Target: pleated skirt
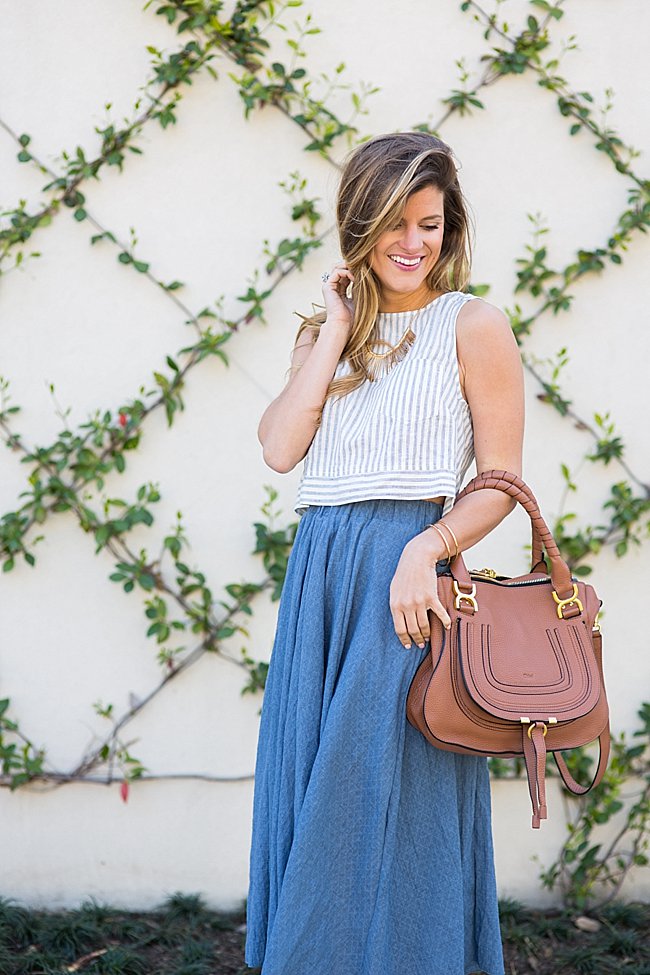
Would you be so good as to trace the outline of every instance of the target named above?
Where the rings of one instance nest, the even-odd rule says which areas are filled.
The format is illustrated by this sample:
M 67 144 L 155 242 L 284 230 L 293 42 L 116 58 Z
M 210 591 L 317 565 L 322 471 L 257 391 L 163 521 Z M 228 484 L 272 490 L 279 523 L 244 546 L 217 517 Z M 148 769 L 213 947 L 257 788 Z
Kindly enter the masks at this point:
M 245 954 L 245 963 L 267 975 L 461 975 L 477 972 L 504 975 L 492 836 L 490 779 L 487 758 L 435 749 L 406 719 L 406 699 L 411 680 L 430 646 L 405 648 L 396 634 L 389 605 L 389 587 L 405 543 L 442 515 L 442 505 L 431 501 L 378 499 L 331 506 L 311 505 L 300 518 L 285 577 L 263 699 L 256 757 Z

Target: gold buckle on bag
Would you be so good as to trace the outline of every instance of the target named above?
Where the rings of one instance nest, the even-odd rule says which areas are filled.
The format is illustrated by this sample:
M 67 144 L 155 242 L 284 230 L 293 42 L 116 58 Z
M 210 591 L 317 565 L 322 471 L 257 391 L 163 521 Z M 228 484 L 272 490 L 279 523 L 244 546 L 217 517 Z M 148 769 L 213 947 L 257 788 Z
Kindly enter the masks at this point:
M 467 600 L 472 606 L 475 611 L 478 611 L 478 604 L 476 598 L 476 584 L 472 583 L 471 591 L 467 593 L 462 592 L 459 588 L 456 580 L 454 578 L 453 585 L 453 589 L 455 596 L 455 601 L 454 603 L 456 610 L 461 608 L 460 604 L 461 600 Z
M 558 618 L 563 619 L 565 618 L 562 611 L 565 606 L 573 604 L 578 606 L 580 612 L 583 613 L 583 606 L 581 601 L 578 597 L 578 588 L 575 582 L 573 584 L 573 592 L 571 596 L 565 599 L 561 599 L 553 588 L 552 593 L 554 599 L 557 604 L 557 612 Z

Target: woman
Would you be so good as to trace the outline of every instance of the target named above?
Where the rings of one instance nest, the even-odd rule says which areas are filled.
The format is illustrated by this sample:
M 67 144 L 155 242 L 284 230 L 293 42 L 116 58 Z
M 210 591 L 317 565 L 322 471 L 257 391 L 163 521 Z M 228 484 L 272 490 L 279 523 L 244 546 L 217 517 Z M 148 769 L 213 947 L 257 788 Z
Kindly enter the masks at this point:
M 355 147 L 344 162 L 336 205 L 342 259 L 323 280 L 325 311 L 301 323 L 293 350 L 291 378 L 261 417 L 258 433 L 267 465 L 285 473 L 305 458 L 295 511 L 301 515 L 288 563 L 264 696 L 257 750 L 245 961 L 268 975 L 465 975 L 471 972 L 504 973 L 491 828 L 491 797 L 487 758 L 436 749 L 405 719 L 406 696 L 417 668 L 431 648 L 429 611 L 451 624 L 437 593 L 437 578 L 457 551 L 470 548 L 503 520 L 516 503 L 500 491 L 482 490 L 453 503 L 472 458 L 479 472 L 496 467 L 521 474 L 524 404 L 522 363 L 508 320 L 500 309 L 467 293 L 471 254 L 467 213 L 450 147 L 432 135 L 416 132 L 382 135 Z

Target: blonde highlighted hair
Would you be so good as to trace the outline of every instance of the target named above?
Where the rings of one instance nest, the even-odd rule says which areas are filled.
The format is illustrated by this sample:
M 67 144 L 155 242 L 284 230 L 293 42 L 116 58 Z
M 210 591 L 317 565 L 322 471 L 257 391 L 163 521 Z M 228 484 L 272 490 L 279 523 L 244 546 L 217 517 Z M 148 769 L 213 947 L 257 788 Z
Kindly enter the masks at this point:
M 468 209 L 460 187 L 452 149 L 441 140 L 427 133 L 415 131 L 382 134 L 356 146 L 344 159 L 336 200 L 336 214 L 341 256 L 354 276 L 352 295 L 354 310 L 350 334 L 340 358 L 349 360 L 351 370 L 348 375 L 332 379 L 325 396 L 343 395 L 367 380 L 368 349 L 375 337 L 374 327 L 380 304 L 381 290 L 380 282 L 371 267 L 372 251 L 382 234 L 401 221 L 409 195 L 432 184 L 443 194 L 444 226 L 441 254 L 425 279 L 430 292 L 464 291 L 469 285 L 472 249 Z M 295 345 L 304 331 L 315 332 L 314 340 L 327 317 L 324 309 L 307 318 L 296 311 L 302 320 L 296 335 Z

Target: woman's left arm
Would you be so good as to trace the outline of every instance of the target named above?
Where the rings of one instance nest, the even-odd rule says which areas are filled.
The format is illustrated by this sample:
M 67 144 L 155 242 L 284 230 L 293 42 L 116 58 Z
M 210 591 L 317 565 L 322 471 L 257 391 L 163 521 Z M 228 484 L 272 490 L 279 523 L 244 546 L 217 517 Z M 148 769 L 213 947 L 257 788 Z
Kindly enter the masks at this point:
M 457 344 L 460 373 L 472 419 L 477 474 L 492 469 L 505 470 L 521 476 L 524 428 L 524 379 L 520 352 L 507 317 L 499 308 L 476 298 L 464 304 L 459 313 L 457 324 Z M 497 489 L 486 489 L 461 499 L 444 518 L 456 535 L 461 552 L 470 548 L 492 530 L 516 505 L 516 501 Z
M 491 469 L 506 470 L 521 476 L 524 426 L 524 379 L 520 352 L 507 317 L 500 309 L 475 297 L 463 305 L 458 314 L 456 334 L 460 376 L 472 418 L 477 474 Z M 398 636 L 406 644 L 410 635 L 419 645 L 430 636 L 426 606 L 427 604 L 447 627 L 451 621 L 437 595 L 437 577 L 431 578 L 431 569 L 437 562 L 447 558 L 447 551 L 438 531 L 428 528 L 407 542 L 391 584 L 391 608 Z M 516 501 L 497 489 L 485 489 L 461 498 L 438 524 L 449 525 L 457 539 L 460 552 L 473 546 L 497 526 L 516 505 Z M 455 549 L 451 534 L 443 530 L 454 555 Z

